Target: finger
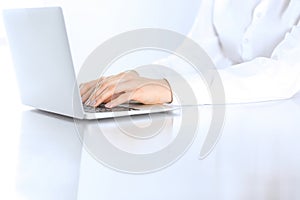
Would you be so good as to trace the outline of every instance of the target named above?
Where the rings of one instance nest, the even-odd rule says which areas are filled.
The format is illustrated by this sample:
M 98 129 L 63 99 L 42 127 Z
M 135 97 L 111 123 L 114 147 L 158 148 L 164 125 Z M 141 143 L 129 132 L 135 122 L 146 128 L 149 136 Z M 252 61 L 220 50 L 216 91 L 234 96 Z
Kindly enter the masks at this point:
M 89 88 L 91 89 L 84 94 L 83 95 L 81 98 L 82 98 L 82 102 L 85 103 L 89 104 L 88 103 L 88 100 L 90 100 L 91 95 L 95 90 L 95 88 L 93 87 L 91 88 Z
M 144 84 L 139 83 L 139 81 L 133 80 L 128 80 L 130 81 L 126 81 L 121 84 L 116 85 L 118 86 L 112 85 L 103 90 L 102 93 L 93 95 L 93 97 L 91 101 L 92 102 L 94 103 L 97 102 L 96 106 L 102 103 L 105 103 L 112 100 L 117 98 L 119 96 L 124 93 L 133 92 L 135 92 L 138 88 L 142 87 Z M 132 93 L 134 94 L 136 93 Z
M 104 81 L 105 77 L 101 77 L 101 78 L 97 80 L 98 81 L 94 83 L 93 87 L 89 87 L 91 88 L 82 95 L 83 102 L 90 102 L 90 101 L 94 100 L 94 98 L 96 95 L 96 93 L 102 82 Z M 90 103 L 86 103 L 88 104 Z
M 103 95 L 104 92 L 108 90 L 108 88 L 115 89 L 117 85 L 118 86 L 123 84 L 120 83 L 123 83 L 124 80 L 117 77 L 111 77 L 109 78 L 103 79 L 103 80 L 99 85 L 99 87 L 95 89 L 95 90 L 91 96 L 90 101 L 93 102 L 97 99 L 99 98 L 99 96 Z M 122 92 L 121 90 L 120 92 Z
M 127 102 L 131 100 L 133 95 L 133 92 L 128 92 L 121 94 L 118 98 L 114 99 L 108 103 L 104 105 L 106 106 L 104 107 L 112 108 L 121 104 Z
M 91 106 L 95 106 L 93 107 L 99 106 L 102 102 L 103 104 L 104 100 L 111 98 L 114 94 L 114 87 L 112 86 L 107 88 L 106 88 L 101 95 L 96 96 L 98 97 L 92 97 L 94 98 L 91 102 Z
M 81 84 L 80 85 L 79 89 L 80 87 L 80 95 L 82 96 L 87 92 L 89 91 L 91 87 L 92 87 L 96 84 L 97 80 L 94 80 L 89 82 Z
M 95 95 L 94 93 L 92 99 L 91 97 L 91 102 L 97 102 L 98 106 L 101 103 L 107 102 L 115 98 L 114 96 L 116 96 L 116 97 L 124 93 L 127 92 L 134 90 L 135 90 L 135 82 L 133 81 L 126 81 L 121 84 L 115 85 L 111 85 L 105 88 L 101 93 L 98 90 Z
M 86 97 L 83 99 L 84 95 L 85 96 L 91 95 L 91 91 L 93 91 L 101 82 L 105 77 L 101 77 L 101 78 L 88 82 L 89 83 L 80 84 L 80 94 L 82 98 L 82 101 L 85 102 L 87 100 Z
M 91 95 L 90 93 L 90 97 L 88 100 L 89 102 L 93 102 L 93 103 L 98 100 L 100 95 L 101 96 L 104 92 L 108 88 L 110 87 L 115 88 L 121 84 L 122 86 L 123 84 L 123 82 L 133 79 L 133 77 L 134 77 L 138 76 L 137 72 L 127 71 L 119 74 L 107 77 L 103 79 L 102 80 L 98 85 L 99 85 Z M 117 93 L 122 93 L 123 88 L 119 88 L 119 92 Z M 108 100 L 106 99 L 102 101 L 104 102 Z M 129 87 L 125 88 L 123 89 L 129 89 Z
M 124 94 L 122 93 L 117 93 L 119 94 L 114 93 L 112 96 L 104 100 L 103 103 L 107 103 L 113 100 L 114 99 L 118 98 L 121 94 Z

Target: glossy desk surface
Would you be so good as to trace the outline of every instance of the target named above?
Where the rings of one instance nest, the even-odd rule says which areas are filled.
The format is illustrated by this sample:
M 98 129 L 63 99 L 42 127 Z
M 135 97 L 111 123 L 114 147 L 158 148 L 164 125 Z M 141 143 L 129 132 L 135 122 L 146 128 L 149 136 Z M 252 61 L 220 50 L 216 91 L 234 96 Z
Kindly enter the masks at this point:
M 199 159 L 199 154 L 205 138 L 210 121 L 210 107 L 199 107 L 199 127 L 198 132 L 192 144 L 184 154 L 175 162 L 163 169 L 150 173 L 138 174 L 124 173 L 110 168 L 98 160 L 83 142 L 86 135 L 92 134 L 97 135 L 100 127 L 107 140 L 116 147 L 130 153 L 151 153 L 163 148 L 171 143 L 176 136 L 180 122 L 180 111 L 151 115 L 151 121 L 148 115 L 133 118 L 138 123 L 145 124 L 157 121 L 165 120 L 165 125 L 160 134 L 147 139 L 139 140 L 122 133 L 113 119 L 84 122 L 84 126 L 79 129 L 73 119 L 34 110 L 24 110 L 12 118 L 8 118 L 1 124 L 3 140 L 1 142 L 1 186 L 0 199 L 13 199 L 74 200 L 98 199 L 113 200 L 127 199 L 134 200 L 146 200 L 187 199 L 191 200 L 206 199 L 250 200 L 257 199 L 300 199 L 300 96 L 289 100 L 261 103 L 238 105 L 231 105 L 226 107 L 226 117 L 222 133 L 217 144 L 211 153 L 204 159 Z M 126 124 L 126 119 L 121 122 Z

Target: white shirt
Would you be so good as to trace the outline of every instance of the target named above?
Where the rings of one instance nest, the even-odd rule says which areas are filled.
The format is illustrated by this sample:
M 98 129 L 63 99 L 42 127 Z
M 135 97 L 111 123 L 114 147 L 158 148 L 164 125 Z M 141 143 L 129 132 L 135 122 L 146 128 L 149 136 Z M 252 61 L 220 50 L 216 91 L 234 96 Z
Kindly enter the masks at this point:
M 199 44 L 209 55 L 217 67 L 225 89 L 226 103 L 239 103 L 263 101 L 290 98 L 300 90 L 300 0 L 202 0 L 200 9 L 193 28 L 188 36 Z M 195 75 L 195 73 L 189 70 L 185 70 L 185 74 L 193 89 L 198 99 L 198 104 L 210 104 L 210 96 L 204 85 L 203 80 Z M 175 56 L 171 56 L 157 63 L 174 68 L 179 71 L 183 70 L 180 62 L 176 61 Z M 164 73 L 165 79 L 171 79 L 173 78 Z M 172 80 L 170 83 L 172 89 Z

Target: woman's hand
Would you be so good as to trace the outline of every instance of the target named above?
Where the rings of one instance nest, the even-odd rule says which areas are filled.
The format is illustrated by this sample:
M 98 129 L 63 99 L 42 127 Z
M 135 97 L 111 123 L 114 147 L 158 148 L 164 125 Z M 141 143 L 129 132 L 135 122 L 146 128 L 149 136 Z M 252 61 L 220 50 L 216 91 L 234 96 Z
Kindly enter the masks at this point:
M 137 72 L 133 71 L 127 71 L 113 76 L 105 77 L 86 83 L 82 84 L 80 87 L 80 92 L 83 102 L 87 105 L 96 107 L 102 103 L 106 103 L 105 106 L 110 108 L 129 101 L 132 100 L 137 101 L 144 104 L 157 104 L 168 103 L 172 101 L 172 95 L 170 87 L 167 81 L 163 79 L 152 79 L 140 77 Z

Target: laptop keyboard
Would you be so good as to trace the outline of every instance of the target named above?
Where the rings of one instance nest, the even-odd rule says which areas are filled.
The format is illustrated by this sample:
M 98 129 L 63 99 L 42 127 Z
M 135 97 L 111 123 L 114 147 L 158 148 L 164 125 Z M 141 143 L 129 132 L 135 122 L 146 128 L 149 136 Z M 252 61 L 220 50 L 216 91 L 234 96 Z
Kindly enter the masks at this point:
M 139 110 L 134 108 L 123 106 L 117 106 L 113 108 L 106 108 L 104 105 L 106 104 L 100 104 L 100 105 L 96 107 L 88 106 L 84 104 L 83 105 L 84 111 L 90 113 L 108 112 L 124 111 Z

